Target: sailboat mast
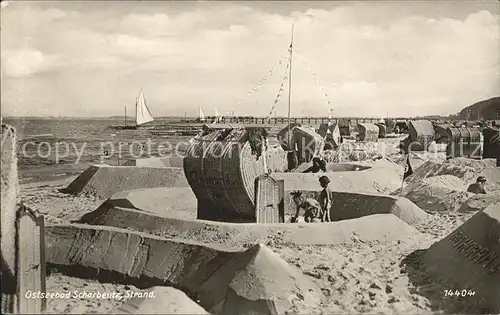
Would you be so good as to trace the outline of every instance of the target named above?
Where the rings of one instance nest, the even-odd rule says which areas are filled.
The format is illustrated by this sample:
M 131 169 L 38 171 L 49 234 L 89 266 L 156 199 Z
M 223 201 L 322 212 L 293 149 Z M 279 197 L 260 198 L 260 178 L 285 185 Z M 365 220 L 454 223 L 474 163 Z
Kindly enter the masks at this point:
M 136 115 L 135 122 L 136 120 L 136 126 L 138 126 L 137 123 L 137 117 L 138 107 L 138 103 L 139 97 L 136 97 L 135 111 Z
M 127 108 L 125 105 L 124 118 L 124 125 L 127 126 Z
M 293 44 L 294 26 L 292 23 L 292 31 L 290 48 L 289 65 L 289 78 L 288 76 L 289 81 L 289 85 L 288 106 L 288 145 L 290 145 L 291 141 L 290 127 L 291 121 L 291 97 L 292 77 L 292 60 Z

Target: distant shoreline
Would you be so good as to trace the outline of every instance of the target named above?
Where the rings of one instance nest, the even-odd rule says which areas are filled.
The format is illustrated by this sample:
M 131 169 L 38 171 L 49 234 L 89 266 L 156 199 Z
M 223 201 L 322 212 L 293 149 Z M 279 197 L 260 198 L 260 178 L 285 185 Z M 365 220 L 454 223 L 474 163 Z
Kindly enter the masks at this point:
M 51 117 L 23 116 L 6 116 L 1 118 L 4 119 L 17 120 L 22 119 L 45 120 L 61 119 L 59 120 L 124 120 L 124 116 L 96 117 Z M 431 115 L 433 116 L 415 117 L 386 117 L 381 119 L 401 119 L 422 120 L 420 119 L 429 120 L 443 119 L 445 120 L 456 119 L 453 117 L 445 116 L 441 116 Z M 164 116 L 162 117 L 155 117 L 155 120 L 177 119 L 182 120 L 194 120 L 199 117 L 171 116 Z M 380 119 L 380 117 L 372 117 L 350 116 L 343 116 L 341 117 L 331 117 L 334 119 Z M 303 118 L 314 118 L 318 119 L 325 118 L 329 118 L 326 116 L 294 116 L 290 119 Z M 287 119 L 287 117 L 280 116 L 273 117 L 271 118 Z M 127 117 L 126 119 L 129 121 L 133 121 L 136 117 Z M 207 120 L 214 119 L 214 116 L 207 116 L 206 118 Z M 250 116 L 226 116 L 229 117 L 246 117 L 250 118 Z M 260 119 L 264 119 L 267 117 L 258 117 L 256 116 L 252 118 Z
M 22 119 L 45 120 L 51 120 L 55 119 L 68 120 L 124 120 L 124 116 L 118 117 L 119 116 L 103 117 L 55 117 L 47 116 L 49 117 L 26 116 L 5 116 L 1 119 L 6 119 L 17 120 Z M 196 117 L 186 117 L 167 116 L 163 117 L 158 117 L 154 120 L 173 119 L 196 119 Z M 131 121 L 135 120 L 135 117 L 127 117 L 127 120 Z

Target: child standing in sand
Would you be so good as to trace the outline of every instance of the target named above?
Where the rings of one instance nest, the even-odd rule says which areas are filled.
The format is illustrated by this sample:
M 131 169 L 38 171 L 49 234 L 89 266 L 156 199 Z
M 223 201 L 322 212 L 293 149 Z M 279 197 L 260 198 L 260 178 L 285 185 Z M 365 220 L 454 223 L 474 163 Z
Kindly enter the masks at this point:
M 320 184 L 323 189 L 320 193 L 319 198 L 319 203 L 321 207 L 322 213 L 321 218 L 322 222 L 331 222 L 330 214 L 332 201 L 332 193 L 328 186 L 330 182 L 329 178 L 326 176 L 321 176 L 319 179 Z

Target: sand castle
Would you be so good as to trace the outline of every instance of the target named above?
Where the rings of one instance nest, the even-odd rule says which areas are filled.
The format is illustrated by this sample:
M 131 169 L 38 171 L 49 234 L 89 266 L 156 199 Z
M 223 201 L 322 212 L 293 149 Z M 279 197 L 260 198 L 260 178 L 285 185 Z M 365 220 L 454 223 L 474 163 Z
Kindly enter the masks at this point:
M 207 159 L 190 156 L 173 160 L 157 158 L 128 163 L 136 166 L 91 166 L 63 191 L 81 196 L 94 195 L 107 200 L 94 209 L 83 209 L 80 219 L 73 223 L 49 225 L 45 228 L 46 259 L 50 269 L 72 277 L 97 279 L 102 282 L 118 282 L 153 291 L 162 303 L 141 299 L 132 299 L 109 310 L 117 314 L 141 312 L 146 313 L 176 312 L 230 314 L 264 314 L 305 313 L 328 308 L 331 303 L 331 289 L 326 289 L 315 274 L 306 273 L 303 267 L 284 259 L 281 250 L 302 251 L 302 257 L 314 253 L 313 247 L 324 246 L 324 250 L 354 249 L 360 246 L 391 248 L 426 238 L 417 228 L 431 218 L 426 212 L 479 211 L 463 227 L 419 254 L 410 255 L 402 262 L 411 282 L 418 286 L 427 285 L 421 279 L 433 279 L 437 274 L 452 280 L 453 275 L 460 274 L 451 287 L 474 287 L 477 295 L 473 303 L 455 308 L 479 312 L 499 312 L 498 265 L 494 257 L 499 254 L 498 194 L 499 174 L 490 160 L 476 161 L 455 159 L 444 162 L 428 161 L 414 169 L 414 174 L 406 179 L 404 188 L 399 192 L 404 168 L 386 159 L 359 163 L 329 164 L 326 175 L 331 178 L 334 201 L 331 223 L 286 223 L 285 215 L 293 210 L 289 199 L 291 191 L 302 190 L 314 196 L 319 192 L 318 174 L 274 172 L 265 176 L 267 153 L 257 156 L 255 145 L 248 142 L 248 129 L 232 131 L 224 135 L 243 146 L 239 156 L 232 155 L 227 138 L 216 140 L 226 130 L 222 129 L 207 135 L 213 143 L 222 141 L 223 157 Z M 462 191 L 479 173 L 488 176 L 490 195 L 458 197 Z M 435 294 L 418 293 L 435 302 L 431 309 L 453 309 Z M 260 223 L 256 210 L 275 212 L 278 220 L 271 223 Z M 279 187 L 262 197 L 257 184 L 264 176 L 268 185 Z M 489 263 L 485 268 L 474 267 L 457 253 L 458 249 L 483 264 Z M 347 276 L 339 269 L 329 282 L 341 281 Z M 439 196 L 433 207 L 427 205 L 433 194 Z M 229 166 L 240 173 L 235 177 L 226 172 Z M 454 204 L 442 202 L 451 193 Z M 365 290 L 370 297 L 374 294 L 371 286 Z M 175 297 L 179 304 L 164 302 Z M 342 295 L 343 289 L 338 288 L 337 295 Z M 201 202 L 210 201 L 209 208 Z M 2 202 L 2 220 L 5 211 Z
M 263 245 L 258 244 L 245 251 L 222 247 L 216 248 L 194 243 L 170 241 L 147 235 L 109 227 L 92 227 L 73 225 L 69 226 L 47 226 L 47 248 L 49 264 L 61 269 L 68 268 L 74 273 L 98 274 L 102 277 L 114 275 L 139 281 L 146 285 L 168 285 L 182 288 L 190 294 L 196 296 L 202 306 L 212 313 L 234 314 L 267 313 L 292 311 L 291 299 L 298 295 L 318 294 L 319 288 L 297 270 L 290 266 L 277 255 Z
M 182 169 L 173 167 L 145 167 L 123 166 L 93 165 L 86 170 L 76 179 L 72 183 L 62 190 L 62 192 L 73 194 L 85 194 L 94 195 L 103 198 L 108 198 L 113 194 L 122 191 L 139 188 L 168 187 L 187 187 L 188 185 L 186 178 Z

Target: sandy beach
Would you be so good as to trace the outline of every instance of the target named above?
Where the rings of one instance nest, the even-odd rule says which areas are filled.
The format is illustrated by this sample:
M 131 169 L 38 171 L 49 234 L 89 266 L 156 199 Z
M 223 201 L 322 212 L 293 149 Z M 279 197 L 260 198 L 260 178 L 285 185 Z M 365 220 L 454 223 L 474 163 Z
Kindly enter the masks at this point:
M 1 215 L 1 314 L 206 314 L 229 315 L 352 314 L 500 314 L 500 94 L 499 73 L 500 7 L 498 1 L 170 1 L 1 1 Z
M 304 301 L 303 310 L 312 313 L 398 313 L 433 313 L 437 311 L 431 307 L 432 302 L 419 293 L 412 285 L 407 276 L 402 270 L 401 261 L 413 251 L 424 249 L 446 236 L 472 216 L 472 213 L 433 213 L 424 221 L 414 226 L 410 237 L 388 243 L 358 241 L 340 246 L 299 246 L 295 244 L 285 243 L 278 233 L 265 244 L 292 265 L 297 267 L 308 277 L 320 286 L 322 294 L 320 301 Z M 21 196 L 25 203 L 44 214 L 47 224 L 65 224 L 77 219 L 87 212 L 91 212 L 104 202 L 104 199 L 86 196 L 69 196 L 58 191 L 74 179 L 70 178 L 63 181 L 21 185 Z M 138 289 L 133 286 L 127 286 L 114 283 L 100 283 L 96 281 L 75 278 L 52 271 L 48 277 L 47 292 L 64 292 L 73 290 L 121 292 Z M 109 299 L 83 299 L 49 299 L 47 312 L 83 313 L 107 312 L 124 301 Z M 252 245 L 208 232 L 200 241 L 208 240 L 212 243 L 246 248 Z M 384 228 L 379 226 L 367 226 L 368 230 Z

